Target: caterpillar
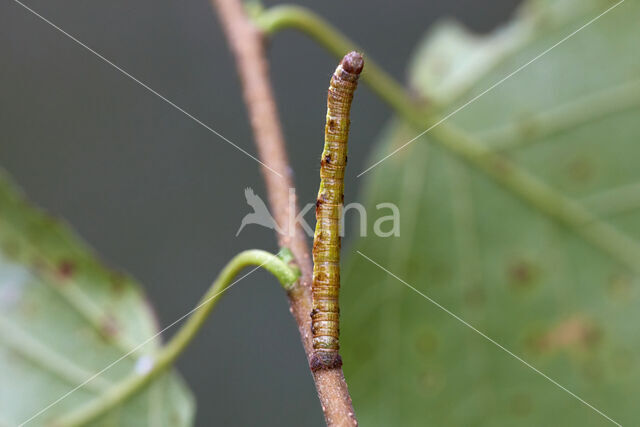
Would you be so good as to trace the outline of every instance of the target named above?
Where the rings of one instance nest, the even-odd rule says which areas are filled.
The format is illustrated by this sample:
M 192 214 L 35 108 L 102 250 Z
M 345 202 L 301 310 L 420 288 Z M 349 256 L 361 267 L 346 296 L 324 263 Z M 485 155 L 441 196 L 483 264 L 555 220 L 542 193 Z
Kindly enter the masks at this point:
M 339 231 L 339 223 L 344 197 L 344 172 L 347 161 L 347 144 L 350 121 L 349 116 L 352 101 L 358 78 L 364 66 L 362 54 L 354 51 L 345 55 L 332 76 L 328 92 L 325 132 L 325 143 L 321 159 L 320 176 L 321 180 L 316 205 L 316 224 L 313 246 L 313 267 L 311 326 L 313 347 L 314 351 L 310 363 L 312 371 L 341 367 L 342 361 L 339 352 L 339 306 L 338 301 L 340 281 L 339 261 L 341 242 Z

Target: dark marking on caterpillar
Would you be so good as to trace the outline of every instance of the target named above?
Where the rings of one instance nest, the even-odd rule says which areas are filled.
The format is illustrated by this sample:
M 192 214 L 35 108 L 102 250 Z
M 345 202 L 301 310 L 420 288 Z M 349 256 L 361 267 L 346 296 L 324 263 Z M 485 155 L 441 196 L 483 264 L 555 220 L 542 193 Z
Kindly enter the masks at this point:
M 340 367 L 343 363 L 339 353 L 339 308 L 338 301 L 340 281 L 339 260 L 341 243 L 339 232 L 339 218 L 344 200 L 344 172 L 347 159 L 347 144 L 350 120 L 349 116 L 351 104 L 359 75 L 365 62 L 359 52 L 350 52 L 342 60 L 332 76 L 328 92 L 324 150 L 322 154 L 320 171 L 321 181 L 316 204 L 316 216 L 317 222 L 314 236 L 313 253 L 314 268 L 312 289 L 313 309 L 310 314 L 312 319 L 311 329 L 314 352 L 309 365 L 313 371 Z

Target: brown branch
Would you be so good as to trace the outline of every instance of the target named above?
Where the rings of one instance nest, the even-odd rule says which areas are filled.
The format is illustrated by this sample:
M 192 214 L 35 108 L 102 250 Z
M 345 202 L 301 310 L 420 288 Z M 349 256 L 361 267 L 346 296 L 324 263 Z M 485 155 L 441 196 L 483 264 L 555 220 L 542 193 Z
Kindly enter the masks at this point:
M 302 273 L 299 284 L 288 294 L 291 312 L 296 320 L 306 355 L 309 361 L 313 353 L 310 330 L 311 326 L 310 313 L 312 309 L 310 291 L 312 267 L 309 251 L 302 229 L 294 223 L 298 204 L 289 202 L 290 190 L 294 188 L 292 181 L 281 127 L 269 79 L 268 66 L 266 62 L 262 35 L 247 17 L 240 0 L 212 0 L 213 5 L 217 11 L 235 59 L 243 89 L 243 93 L 260 158 L 268 167 L 262 166 L 262 171 L 265 181 L 270 205 L 276 222 L 284 232 L 278 233 L 278 242 L 281 247 L 287 247 L 291 250 Z M 316 388 L 328 426 L 356 426 L 357 422 L 342 370 L 338 368 L 313 372 Z

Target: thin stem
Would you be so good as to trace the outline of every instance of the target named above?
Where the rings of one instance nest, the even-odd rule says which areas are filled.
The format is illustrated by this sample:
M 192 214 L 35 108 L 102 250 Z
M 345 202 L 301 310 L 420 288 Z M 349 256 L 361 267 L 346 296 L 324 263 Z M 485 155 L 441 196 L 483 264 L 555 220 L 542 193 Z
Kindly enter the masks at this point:
M 429 135 L 438 143 L 482 171 L 543 213 L 564 224 L 593 245 L 613 257 L 633 271 L 640 271 L 640 246 L 610 225 L 600 220 L 580 204 L 566 197 L 531 174 L 503 155 L 492 151 L 479 139 L 470 135 L 444 119 L 438 114 L 431 112 L 427 114 L 414 108 L 405 96 L 396 97 L 387 92 L 401 86 L 385 73 L 384 80 L 391 79 L 392 83 L 384 82 L 382 88 L 371 86 L 374 91 L 408 122 L 418 129 L 429 129 Z M 293 6 L 277 6 L 259 14 L 256 19 L 261 28 L 271 35 L 282 28 L 294 28 L 308 35 L 335 54 L 352 48 L 353 44 L 334 28 L 308 10 Z M 366 57 L 368 70 L 371 70 L 371 59 Z M 369 80 L 369 84 L 376 85 L 381 83 Z
M 307 35 L 324 47 L 338 58 L 342 58 L 347 53 L 355 50 L 362 53 L 364 51 L 328 22 L 308 9 L 302 7 L 290 5 L 282 5 L 272 7 L 264 11 L 255 11 L 254 22 L 266 35 L 271 36 L 281 30 L 289 28 L 296 29 Z M 373 91 L 395 109 L 405 115 L 423 115 L 424 111 L 407 92 L 403 86 L 398 83 L 365 53 L 366 66 L 360 78 L 368 84 Z
M 313 354 L 313 349 L 310 331 L 311 325 L 310 313 L 312 309 L 310 290 L 312 274 L 312 264 L 306 237 L 300 225 L 295 219 L 298 208 L 291 191 L 294 187 L 292 181 L 280 122 L 270 82 L 264 47 L 263 34 L 247 16 L 241 0 L 211 0 L 223 25 L 231 51 L 234 55 L 252 128 L 260 159 L 271 167 L 283 174 L 279 177 L 266 168 L 262 168 L 272 213 L 276 222 L 285 233 L 277 233 L 280 246 L 290 248 L 302 273 L 298 286 L 294 286 L 288 293 L 290 310 L 297 324 L 306 355 L 309 362 Z M 328 426 L 356 426 L 357 422 L 343 373 L 341 369 L 328 369 L 314 372 L 313 376 L 321 406 Z
M 226 289 L 233 284 L 232 280 L 244 268 L 254 265 L 264 268 L 275 276 L 280 282 L 285 290 L 290 291 L 298 279 L 299 273 L 296 268 L 289 265 L 285 259 L 262 250 L 247 250 L 235 256 L 223 269 L 182 327 L 172 338 L 156 355 L 152 356 L 152 368 L 144 374 L 135 373 L 118 382 L 99 396 L 79 408 L 55 421 L 53 425 L 57 427 L 67 427 L 84 425 L 95 420 L 112 409 L 120 405 L 130 397 L 140 391 L 159 375 L 171 367 L 177 358 L 192 340 L 200 329 Z
M 640 81 L 632 81 L 585 96 L 565 104 L 540 113 L 523 118 L 519 121 L 495 128 L 479 132 L 478 137 L 487 143 L 488 147 L 495 150 L 504 150 L 516 148 L 530 143 L 577 127 L 587 123 L 592 123 L 617 113 L 622 112 L 640 107 Z

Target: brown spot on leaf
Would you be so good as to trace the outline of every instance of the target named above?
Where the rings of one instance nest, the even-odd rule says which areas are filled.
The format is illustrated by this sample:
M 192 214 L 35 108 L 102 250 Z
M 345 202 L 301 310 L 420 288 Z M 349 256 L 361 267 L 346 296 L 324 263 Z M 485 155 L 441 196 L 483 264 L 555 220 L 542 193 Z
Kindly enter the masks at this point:
M 441 285 L 447 283 L 451 280 L 452 274 L 451 266 L 444 262 L 437 262 L 428 270 L 434 280 L 434 284 Z M 414 266 L 418 271 L 423 266 L 419 265 Z
M 119 332 L 119 328 L 116 319 L 112 315 L 106 314 L 103 318 L 100 323 L 100 332 L 103 337 L 107 339 L 111 339 L 115 337 Z
M 507 272 L 509 283 L 513 286 L 521 289 L 530 287 L 536 280 L 539 274 L 538 268 L 534 264 L 529 261 L 524 259 L 513 261 L 509 266 Z
M 421 355 L 428 356 L 433 356 L 433 353 L 437 350 L 438 346 L 438 339 L 436 335 L 433 331 L 429 330 L 424 330 L 419 333 L 416 339 L 415 344 L 416 349 Z
M 581 315 L 574 315 L 553 327 L 540 337 L 536 343 L 536 347 L 539 351 L 546 352 L 552 352 L 558 350 L 572 350 L 587 351 L 593 349 L 601 339 L 601 332 L 592 321 Z
M 632 289 L 632 281 L 630 277 L 626 275 L 622 274 L 618 274 L 611 277 L 609 281 L 607 286 L 607 290 L 611 298 L 621 301 L 625 301 L 629 300 L 631 295 Z
M 57 271 L 59 276 L 64 279 L 67 279 L 72 277 L 76 269 L 76 264 L 69 260 L 62 260 L 58 265 Z
M 112 274 L 110 282 L 111 282 L 111 286 L 113 291 L 116 296 L 121 296 L 124 292 L 126 288 L 126 277 L 121 273 L 117 272 Z
M 480 307 L 485 304 L 486 298 L 486 293 L 484 289 L 479 285 L 475 285 L 464 292 L 464 300 L 466 304 L 472 307 Z
M 595 168 L 592 162 L 587 159 L 583 157 L 578 157 L 570 162 L 568 169 L 568 175 L 573 181 L 582 183 L 588 181 L 595 176 Z
M 531 397 L 527 394 L 519 393 L 511 398 L 510 406 L 511 412 L 517 416 L 526 416 L 530 414 L 532 409 L 532 402 Z
M 491 157 L 492 165 L 496 173 L 502 176 L 507 176 L 512 175 L 513 171 L 513 166 L 510 160 L 507 159 L 503 156 L 495 156 Z

